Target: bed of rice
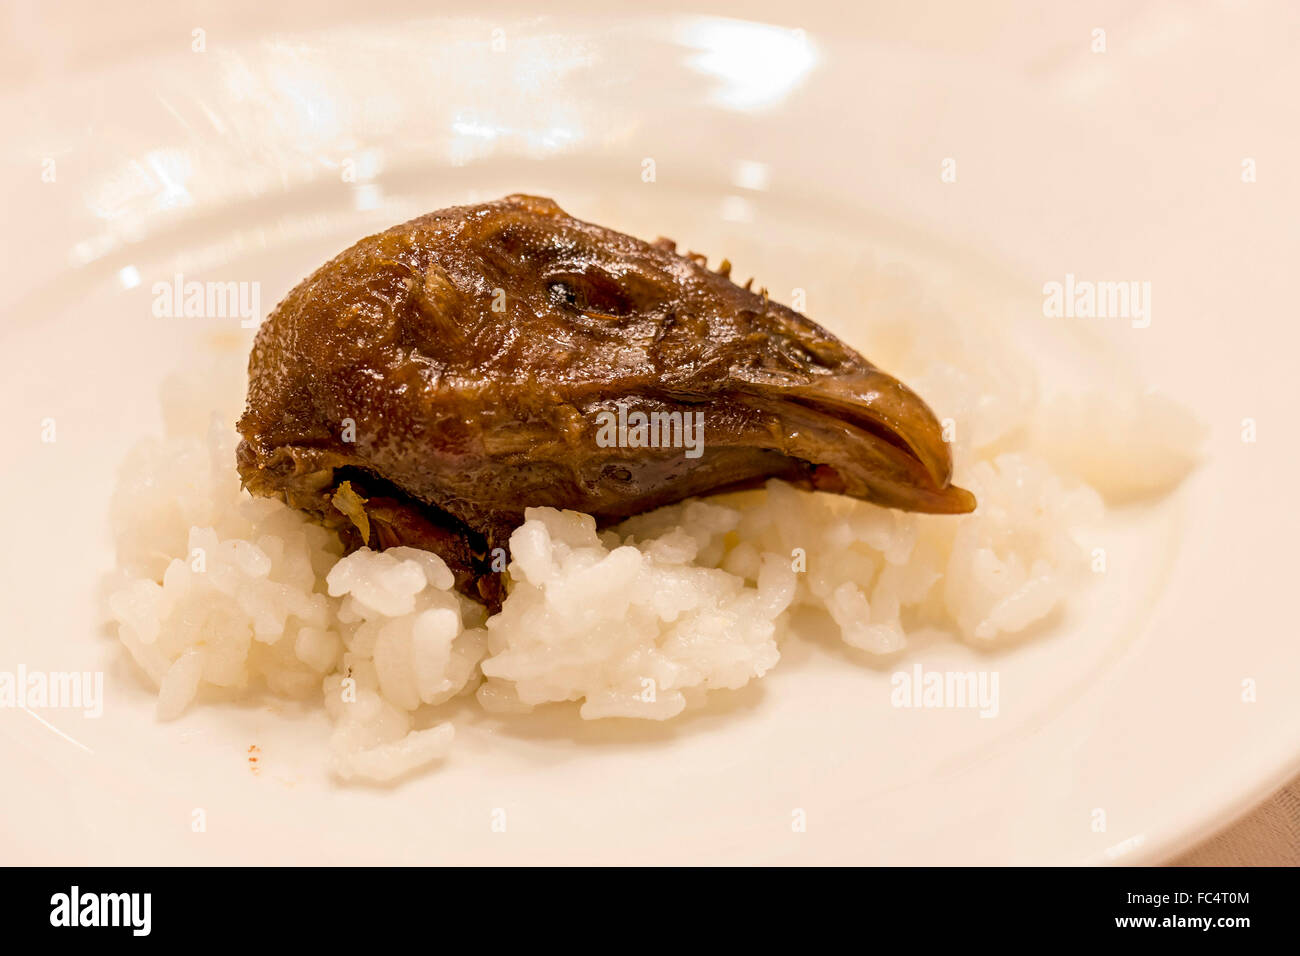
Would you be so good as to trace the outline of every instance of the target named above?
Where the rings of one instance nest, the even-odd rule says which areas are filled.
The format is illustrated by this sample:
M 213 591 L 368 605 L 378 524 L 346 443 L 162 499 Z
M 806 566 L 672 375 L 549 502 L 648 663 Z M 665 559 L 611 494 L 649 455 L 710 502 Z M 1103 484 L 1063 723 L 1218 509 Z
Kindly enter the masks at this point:
M 122 642 L 158 690 L 158 716 L 176 718 L 208 687 L 239 691 L 259 685 L 290 698 L 321 695 L 335 726 L 330 746 L 333 771 L 344 779 L 393 780 L 444 757 L 453 746 L 454 724 L 438 716 L 439 705 L 469 694 L 491 712 L 522 712 L 548 702 L 576 702 L 583 718 L 669 719 L 702 702 L 710 690 L 740 688 L 778 665 L 796 605 L 828 614 L 846 643 L 876 655 L 899 652 L 915 627 L 940 627 L 963 641 L 993 646 L 1049 618 L 1088 569 L 1088 530 L 1103 514 L 1103 499 L 1156 492 L 1178 480 L 1192 464 L 1199 426 L 1169 401 L 1112 386 L 1105 392 L 1041 398 L 1027 362 L 970 340 L 956 324 L 929 313 L 881 330 L 872 357 L 888 344 L 890 368 L 915 387 L 951 428 L 957 481 L 979 497 L 978 511 L 958 518 L 910 515 L 771 482 L 761 491 L 673 505 L 600 533 L 588 515 L 533 508 L 510 540 L 509 597 L 495 616 L 452 590 L 452 575 L 436 555 L 407 548 L 343 555 L 334 537 L 276 501 L 254 500 L 241 491 L 233 462 L 244 363 L 234 356 L 213 368 L 170 378 L 163 390 L 165 437 L 143 442 L 128 453 L 111 510 L 119 561 L 110 606 Z

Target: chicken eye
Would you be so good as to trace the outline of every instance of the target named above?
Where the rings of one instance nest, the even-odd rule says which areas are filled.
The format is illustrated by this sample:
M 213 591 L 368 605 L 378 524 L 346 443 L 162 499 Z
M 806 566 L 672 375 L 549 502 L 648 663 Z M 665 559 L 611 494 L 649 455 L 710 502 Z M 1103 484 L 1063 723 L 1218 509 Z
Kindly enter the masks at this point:
M 621 318 L 634 314 L 637 310 L 637 305 L 622 288 L 618 280 L 602 272 L 590 270 L 549 276 L 546 290 L 553 304 L 565 306 L 591 317 L 601 316 Z
M 577 305 L 577 293 L 568 283 L 560 280 L 554 280 L 548 286 L 548 294 L 552 302 L 558 304 L 562 303 L 571 306 Z

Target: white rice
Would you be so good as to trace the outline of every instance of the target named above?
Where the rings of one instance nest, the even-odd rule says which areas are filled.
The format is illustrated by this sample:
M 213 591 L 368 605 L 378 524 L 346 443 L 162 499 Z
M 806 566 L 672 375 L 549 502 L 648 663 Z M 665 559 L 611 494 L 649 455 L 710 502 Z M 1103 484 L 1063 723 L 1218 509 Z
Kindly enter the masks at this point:
M 322 696 L 336 727 L 331 744 L 333 769 L 342 778 L 393 780 L 447 755 L 455 733 L 439 706 L 469 693 L 488 711 L 521 712 L 549 702 L 578 702 L 582 718 L 668 719 L 701 702 L 709 690 L 739 688 L 776 667 L 795 605 L 825 611 L 846 643 L 876 655 L 901 651 L 917 626 L 939 627 L 968 642 L 991 646 L 1045 620 L 1066 600 L 1087 559 L 1086 532 L 1103 514 L 1102 497 L 1073 475 L 1084 475 L 1108 497 L 1157 492 L 1177 481 L 1192 464 L 1198 426 L 1178 407 L 1137 393 L 1040 401 L 1026 364 L 964 341 L 958 328 L 929 334 L 897 328 L 891 365 L 955 425 L 956 479 L 980 500 L 977 512 L 959 518 L 902 514 L 844 498 L 804 492 L 774 481 L 761 491 L 673 505 L 598 535 L 590 516 L 535 507 L 512 536 L 508 599 L 494 617 L 452 589 L 452 574 L 436 555 L 408 548 L 342 555 L 335 537 L 281 504 L 243 494 L 234 467 L 234 420 L 242 396 L 241 363 L 169 380 L 164 390 L 166 437 L 144 442 L 128 454 L 112 506 L 120 578 L 109 602 L 122 642 L 158 690 L 158 717 L 175 718 L 201 695 L 260 686 L 288 697 Z M 212 414 L 213 377 L 228 382 L 230 407 Z M 1140 477 L 1121 465 L 1125 455 L 1140 463 Z M 1049 415 L 1062 427 L 1043 428 Z

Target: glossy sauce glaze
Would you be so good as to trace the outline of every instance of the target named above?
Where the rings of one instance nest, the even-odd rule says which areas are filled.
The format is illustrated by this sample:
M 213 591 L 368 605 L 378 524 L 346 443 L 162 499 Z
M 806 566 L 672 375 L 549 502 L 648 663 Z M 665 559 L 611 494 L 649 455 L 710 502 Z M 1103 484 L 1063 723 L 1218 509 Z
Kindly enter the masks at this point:
M 917 395 L 807 318 L 730 279 L 728 263 L 710 271 L 702 255 L 679 255 L 670 239 L 650 243 L 572 218 L 549 199 L 514 194 L 496 202 L 440 210 L 362 240 L 317 270 L 283 300 L 260 329 L 249 362 L 250 383 L 237 464 L 245 486 L 254 494 L 279 497 L 338 531 L 346 547 L 412 545 L 441 554 L 464 592 L 497 607 L 504 593 L 490 553 L 506 546 L 526 507 L 549 506 L 586 512 L 604 524 L 691 496 L 755 485 L 773 477 L 906 510 L 957 514 L 974 509 L 974 496 L 950 483 L 952 461 L 934 414 Z

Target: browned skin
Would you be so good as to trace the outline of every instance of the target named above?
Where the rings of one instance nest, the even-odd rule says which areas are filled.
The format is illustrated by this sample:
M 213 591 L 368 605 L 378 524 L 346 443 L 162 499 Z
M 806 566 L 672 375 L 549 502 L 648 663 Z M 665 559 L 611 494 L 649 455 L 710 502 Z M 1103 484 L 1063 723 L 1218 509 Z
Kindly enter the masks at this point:
M 497 202 L 439 210 L 356 243 L 297 286 L 262 325 L 250 358 L 248 407 L 240 422 L 239 473 L 251 493 L 279 497 L 336 529 L 350 548 L 363 544 L 361 530 L 332 503 L 343 480 L 364 499 L 371 547 L 407 544 L 436 551 L 448 561 L 462 590 L 495 606 L 501 599 L 500 575 L 491 573 L 486 552 L 505 545 L 527 506 L 549 506 L 586 512 L 605 523 L 689 497 L 778 478 L 904 510 L 960 514 L 976 507 L 972 494 L 951 484 L 951 458 L 934 415 L 919 397 L 810 320 L 713 270 L 698 255 L 679 256 L 670 240 L 647 242 L 574 219 L 548 199 L 515 194 Z M 597 445 L 598 413 L 622 403 L 631 411 L 703 412 L 703 455 L 688 459 L 681 448 L 604 448 Z

